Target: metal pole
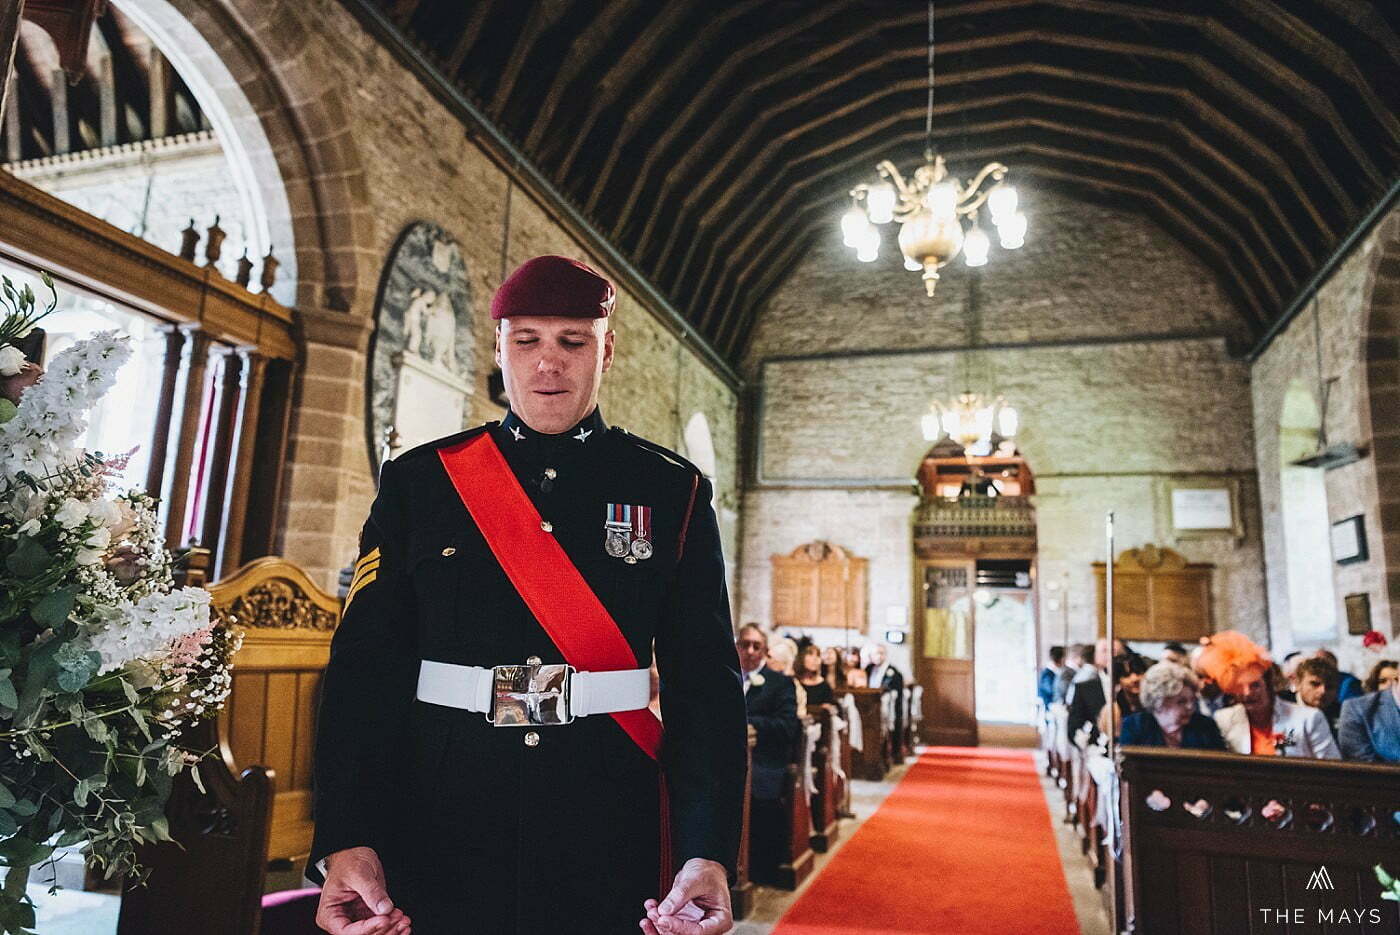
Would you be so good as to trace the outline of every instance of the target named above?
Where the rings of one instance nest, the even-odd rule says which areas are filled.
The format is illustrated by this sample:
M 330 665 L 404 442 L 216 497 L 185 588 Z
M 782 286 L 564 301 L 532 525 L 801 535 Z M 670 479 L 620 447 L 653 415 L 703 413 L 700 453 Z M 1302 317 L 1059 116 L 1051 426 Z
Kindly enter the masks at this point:
M 1117 892 L 1120 885 L 1117 853 L 1120 849 L 1119 808 L 1118 798 L 1121 788 L 1116 757 L 1116 731 L 1115 727 L 1116 703 L 1113 670 L 1115 630 L 1114 619 L 1114 568 L 1115 546 L 1114 511 L 1106 513 L 1105 531 L 1107 552 L 1106 565 L 1105 623 L 1107 640 L 1109 644 L 1109 688 L 1106 700 L 1109 712 L 1109 729 L 1107 733 L 1107 755 L 1113 770 L 1114 786 L 1113 795 L 1109 796 L 1109 843 L 1105 856 L 1108 862 L 1107 878 L 1110 886 L 1109 907 L 1111 931 L 1116 935 L 1121 932 L 1118 917 Z

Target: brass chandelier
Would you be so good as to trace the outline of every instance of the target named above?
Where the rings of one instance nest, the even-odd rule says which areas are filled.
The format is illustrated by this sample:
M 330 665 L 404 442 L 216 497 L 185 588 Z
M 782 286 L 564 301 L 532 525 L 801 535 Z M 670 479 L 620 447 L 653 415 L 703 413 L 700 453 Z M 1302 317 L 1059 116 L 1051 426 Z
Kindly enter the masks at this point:
M 1027 227 L 1026 215 L 1019 211 L 1017 190 L 1004 182 L 1009 169 L 1000 162 L 990 162 L 966 184 L 949 175 L 943 158 L 932 150 L 932 123 L 934 88 L 934 14 L 931 0 L 928 7 L 928 76 L 924 162 L 906 179 L 891 160 L 883 160 L 875 167 L 882 181 L 871 184 L 862 183 L 851 190 L 852 207 L 841 218 L 844 245 L 855 249 L 858 261 L 874 262 L 878 257 L 881 240 L 879 226 L 897 220 L 900 224 L 898 240 L 908 270 L 921 271 L 928 297 L 933 297 L 939 277 L 938 270 L 961 252 L 969 268 L 986 264 L 991 241 L 979 223 L 979 211 L 985 206 L 1003 249 L 1016 249 L 1023 245 Z

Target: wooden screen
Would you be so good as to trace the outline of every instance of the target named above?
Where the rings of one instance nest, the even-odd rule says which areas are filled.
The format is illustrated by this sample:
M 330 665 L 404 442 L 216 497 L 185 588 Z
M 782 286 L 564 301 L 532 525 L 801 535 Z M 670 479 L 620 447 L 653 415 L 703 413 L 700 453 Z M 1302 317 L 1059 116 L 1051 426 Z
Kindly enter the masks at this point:
M 1400 876 L 1400 767 L 1328 761 L 1129 747 L 1122 749 L 1122 790 L 1128 931 L 1156 935 L 1253 935 L 1257 933 L 1400 932 L 1400 906 L 1382 900 L 1373 867 L 1379 864 Z
M 235 659 L 232 694 L 218 724 L 221 744 L 232 773 L 255 764 L 272 769 L 274 791 L 268 859 L 299 861 L 309 853 L 313 829 L 311 806 L 312 753 L 320 679 L 329 658 L 330 643 L 338 615 L 339 601 L 319 589 L 297 566 L 269 557 L 248 564 L 226 580 L 210 587 L 217 613 L 232 615 L 244 633 L 244 643 Z
M 774 626 L 800 629 L 817 627 L 845 628 L 862 633 L 866 630 L 868 594 L 867 576 L 868 560 L 854 556 L 841 547 L 822 541 L 816 541 L 800 547 L 788 555 L 772 556 L 772 621 Z
M 1213 632 L 1211 592 L 1213 564 L 1189 564 L 1177 552 L 1148 545 L 1138 549 L 1129 549 L 1120 554 L 1114 565 L 1115 636 L 1125 639 L 1192 642 Z M 1097 584 L 1099 635 L 1106 633 L 1106 571 L 1104 563 L 1094 563 Z

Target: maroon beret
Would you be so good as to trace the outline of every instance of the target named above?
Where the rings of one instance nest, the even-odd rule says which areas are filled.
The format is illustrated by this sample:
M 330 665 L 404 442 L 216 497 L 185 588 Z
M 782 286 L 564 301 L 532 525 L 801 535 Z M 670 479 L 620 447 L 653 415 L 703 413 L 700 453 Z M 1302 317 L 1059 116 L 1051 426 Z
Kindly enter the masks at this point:
M 607 279 L 581 262 L 563 256 L 545 255 L 527 261 L 513 272 L 500 286 L 492 299 L 491 316 L 493 320 L 526 316 L 552 316 L 593 319 L 609 317 L 616 301 L 615 289 Z

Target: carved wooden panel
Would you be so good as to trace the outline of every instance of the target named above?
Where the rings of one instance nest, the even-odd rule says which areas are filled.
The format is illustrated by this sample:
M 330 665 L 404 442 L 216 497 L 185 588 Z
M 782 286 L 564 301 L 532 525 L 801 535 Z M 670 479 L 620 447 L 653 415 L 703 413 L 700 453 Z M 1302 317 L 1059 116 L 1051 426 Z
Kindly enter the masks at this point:
M 268 859 L 299 859 L 309 852 L 312 832 L 311 801 L 312 753 L 319 688 L 339 610 L 339 601 L 319 589 L 298 567 L 277 559 L 265 558 L 246 565 L 229 578 L 210 587 L 215 614 L 234 621 L 244 631 L 244 643 L 234 662 L 233 688 L 227 706 L 220 719 L 220 732 L 231 772 L 255 764 L 272 769 L 274 792 Z
M 1120 554 L 1114 567 L 1115 636 L 1125 639 L 1194 641 L 1213 632 L 1211 592 L 1213 565 L 1188 563 L 1177 552 L 1148 545 L 1138 549 L 1129 549 Z M 1106 571 L 1104 563 L 1094 563 L 1099 614 L 1099 634 L 1106 632 Z
M 798 548 L 787 556 L 772 556 L 772 619 L 774 626 L 802 629 L 816 627 L 845 628 L 864 633 L 867 622 L 867 559 L 855 557 L 841 547 L 822 541 L 814 541 Z

